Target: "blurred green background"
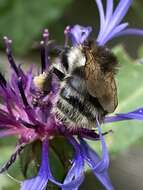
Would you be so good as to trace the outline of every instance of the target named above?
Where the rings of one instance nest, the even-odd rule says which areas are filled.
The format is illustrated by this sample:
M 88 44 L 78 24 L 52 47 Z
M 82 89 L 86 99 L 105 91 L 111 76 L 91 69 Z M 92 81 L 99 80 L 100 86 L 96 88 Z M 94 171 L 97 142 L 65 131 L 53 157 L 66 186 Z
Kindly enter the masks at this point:
M 75 24 L 88 25 L 92 26 L 94 31 L 93 36 L 95 39 L 99 28 L 99 18 L 96 5 L 94 0 L 44 0 L 0 0 L 0 47 L 1 51 L 0 56 L 0 70 L 4 73 L 9 73 L 8 66 L 7 68 L 8 63 L 4 53 L 3 36 L 9 36 L 13 41 L 13 48 L 17 63 L 21 63 L 26 65 L 31 64 L 39 64 L 40 60 L 39 51 L 39 42 L 41 39 L 41 34 L 44 28 L 48 28 L 50 32 L 50 39 L 55 39 L 59 43 L 63 43 L 64 38 L 63 31 L 66 26 Z M 143 190 L 143 177 L 142 173 L 143 169 L 143 152 L 142 148 L 143 142 L 143 122 L 131 121 L 117 123 L 105 125 L 104 130 L 113 129 L 114 133 L 107 136 L 106 139 L 107 144 L 110 151 L 111 163 L 110 172 L 112 180 L 116 190 L 123 190 L 132 189 Z M 116 112 L 126 112 L 143 106 L 143 65 L 139 63 L 143 62 L 143 37 L 125 37 L 121 38 L 115 39 L 107 45 L 114 51 L 118 58 L 120 64 L 120 68 L 117 77 L 117 81 L 119 101 L 119 105 Z M 139 27 L 143 28 L 143 0 L 135 0 L 130 10 L 125 18 L 125 20 L 129 22 L 131 26 Z M 16 142 L 14 138 L 5 138 L 0 140 L 0 164 L 4 163 L 4 161 L 8 159 L 14 149 Z M 19 185 L 10 179 L 5 175 L 0 175 L 0 190 L 15 190 L 19 189 Z M 98 183 L 95 187 L 96 178 L 91 174 L 87 172 L 87 177 L 81 189 L 86 190 L 103 189 Z M 10 169 L 10 173 L 19 179 L 20 174 L 19 172 L 20 168 L 19 161 Z M 99 144 L 97 143 L 89 142 L 96 150 L 99 149 Z

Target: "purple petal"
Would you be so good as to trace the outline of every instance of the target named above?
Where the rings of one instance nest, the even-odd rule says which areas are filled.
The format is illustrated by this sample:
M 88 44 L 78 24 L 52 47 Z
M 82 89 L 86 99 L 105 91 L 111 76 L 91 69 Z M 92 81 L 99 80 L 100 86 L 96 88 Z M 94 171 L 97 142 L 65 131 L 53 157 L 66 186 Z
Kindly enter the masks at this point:
M 27 76 L 27 80 L 25 90 L 26 94 L 28 94 L 32 85 L 31 85 L 33 81 L 33 72 L 32 74 L 33 68 L 35 66 L 32 65 L 28 72 L 26 76 Z
M 5 35 L 4 40 L 6 48 L 6 52 L 8 60 L 12 68 L 15 72 L 17 75 L 18 77 L 19 75 L 19 70 L 16 64 L 12 54 L 11 43 L 12 45 L 12 40 L 8 39 Z
M 113 186 L 112 185 L 109 177 L 108 174 L 107 170 L 109 165 L 109 160 L 107 148 L 105 143 L 104 138 L 102 135 L 102 134 L 98 121 L 97 122 L 97 126 L 100 137 L 101 142 L 102 146 L 102 159 L 100 159 L 97 153 L 89 147 L 89 145 L 82 139 L 80 139 L 81 145 L 82 151 L 83 149 L 83 154 L 87 162 L 92 169 L 94 173 L 99 180 L 107 190 L 113 190 Z
M 15 127 L 19 127 L 18 123 L 14 117 L 12 115 L 1 109 L 0 110 L 0 126 L 3 126 L 7 128 L 13 128 L 13 125 Z
M 48 156 L 48 143 L 46 139 L 43 143 L 42 150 L 42 161 L 40 169 L 38 173 L 38 176 L 34 178 L 27 180 L 22 183 L 21 190 L 45 190 L 48 182 L 49 176 L 50 174 L 49 173 Z
M 73 26 L 70 30 L 69 29 L 68 35 L 71 40 L 73 46 L 76 46 L 83 43 L 88 37 L 90 34 L 92 30 L 92 28 L 90 27 L 85 27 L 78 25 Z
M 0 138 L 8 136 L 17 135 L 21 133 L 21 130 L 19 129 L 20 130 L 16 129 L 17 130 L 13 129 L 9 129 L 5 130 L 0 130 Z

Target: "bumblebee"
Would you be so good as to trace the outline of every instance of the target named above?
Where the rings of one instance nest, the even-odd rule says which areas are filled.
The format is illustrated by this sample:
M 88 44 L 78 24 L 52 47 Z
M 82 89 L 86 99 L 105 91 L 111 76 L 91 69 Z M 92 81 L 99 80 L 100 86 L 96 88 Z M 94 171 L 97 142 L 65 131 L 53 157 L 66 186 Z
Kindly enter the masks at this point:
M 57 121 L 61 122 L 70 129 L 79 127 L 84 128 L 91 128 L 95 127 L 96 117 L 98 115 L 100 121 L 102 122 L 106 114 L 114 112 L 116 108 L 118 103 L 117 96 L 117 91 L 115 79 L 115 75 L 117 71 L 118 62 L 116 58 L 110 50 L 103 46 L 98 46 L 95 41 L 87 41 L 75 47 L 68 48 L 64 48 L 58 55 L 50 58 L 50 66 L 49 71 L 46 75 L 44 72 L 43 82 L 41 86 L 43 90 L 50 86 L 50 82 L 54 74 L 58 77 L 59 81 L 59 89 L 55 99 L 54 105 L 51 111 L 56 117 Z

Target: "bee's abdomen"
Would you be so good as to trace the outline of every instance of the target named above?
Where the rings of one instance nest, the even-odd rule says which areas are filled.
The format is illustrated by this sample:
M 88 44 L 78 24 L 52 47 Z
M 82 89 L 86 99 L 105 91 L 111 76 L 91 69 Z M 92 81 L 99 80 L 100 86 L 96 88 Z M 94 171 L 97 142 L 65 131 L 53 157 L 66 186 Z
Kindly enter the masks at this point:
M 54 111 L 56 115 L 56 117 L 66 125 L 69 126 L 78 126 L 87 128 L 92 127 L 95 123 L 96 118 L 96 114 L 98 110 L 98 107 L 93 100 L 94 99 L 90 99 L 88 95 L 82 90 L 73 87 L 69 81 L 67 82 L 69 83 L 65 83 L 61 89 L 55 106 Z M 82 87 L 83 90 L 83 85 L 81 85 Z

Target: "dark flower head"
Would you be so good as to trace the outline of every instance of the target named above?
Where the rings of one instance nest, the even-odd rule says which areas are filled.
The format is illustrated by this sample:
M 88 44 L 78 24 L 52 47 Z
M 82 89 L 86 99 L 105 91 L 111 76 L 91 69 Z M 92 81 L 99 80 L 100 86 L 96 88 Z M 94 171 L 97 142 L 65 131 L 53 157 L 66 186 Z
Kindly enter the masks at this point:
M 17 146 L 9 161 L 4 164 L 0 169 L 0 173 L 5 172 L 11 165 L 26 145 L 34 141 L 39 140 L 42 142 L 42 154 L 41 165 L 37 176 L 30 179 L 28 179 L 21 183 L 21 190 L 42 190 L 46 189 L 47 183 L 50 181 L 64 190 L 77 190 L 83 181 L 84 179 L 84 169 L 85 163 L 87 163 L 95 175 L 107 190 L 112 190 L 113 188 L 108 173 L 109 159 L 107 149 L 101 129 L 100 124 L 97 117 L 95 125 L 97 126 L 98 134 L 95 130 L 80 128 L 75 129 L 77 130 L 69 130 L 61 123 L 56 122 L 55 115 L 51 113 L 51 110 L 59 88 L 56 77 L 52 77 L 52 83 L 50 89 L 47 88 L 47 95 L 40 90 L 40 87 L 45 77 L 45 72 L 49 72 L 49 62 L 47 42 L 48 42 L 49 34 L 47 29 L 45 29 L 43 35 L 43 39 L 41 42 L 41 74 L 38 76 L 39 70 L 37 68 L 37 73 L 33 75 L 33 66 L 27 72 L 23 71 L 22 67 L 17 65 L 13 57 L 11 47 L 12 41 L 5 37 L 4 38 L 7 56 L 12 70 L 11 78 L 7 81 L 1 73 L 0 76 L 0 95 L 2 99 L 2 103 L 0 105 L 0 137 L 10 136 L 14 135 L 17 136 L 18 140 Z M 105 12 L 101 0 L 96 0 L 97 5 L 100 17 L 100 32 L 95 40 L 99 45 L 103 45 L 113 38 L 119 36 L 128 34 L 143 35 L 143 30 L 135 29 L 127 29 L 128 23 L 121 23 L 131 4 L 132 4 L 132 0 L 121 0 L 113 12 L 113 0 L 107 0 L 106 8 Z M 56 180 L 53 176 L 50 168 L 48 152 L 50 139 L 60 135 L 65 137 L 74 148 L 74 156 L 72 160 L 70 168 L 63 182 L 62 183 Z M 67 39 L 71 40 L 72 46 L 77 46 L 87 40 L 92 30 L 91 27 L 86 27 L 75 25 L 76 26 L 66 28 L 65 31 L 66 40 L 65 47 L 67 43 Z M 105 123 L 119 121 L 129 119 L 136 119 L 141 120 L 143 119 L 142 108 L 128 113 L 114 115 L 111 117 L 107 116 L 105 119 Z M 96 140 L 101 140 L 102 156 L 101 159 L 96 152 L 88 145 L 85 139 Z

